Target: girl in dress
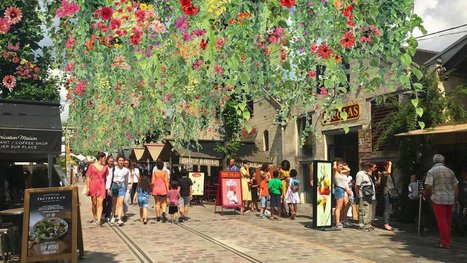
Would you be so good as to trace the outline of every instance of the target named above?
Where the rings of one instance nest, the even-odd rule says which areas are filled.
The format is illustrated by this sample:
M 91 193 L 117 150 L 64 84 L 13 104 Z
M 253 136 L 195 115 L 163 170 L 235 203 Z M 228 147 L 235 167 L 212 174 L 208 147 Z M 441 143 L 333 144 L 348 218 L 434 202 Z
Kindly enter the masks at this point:
M 94 220 L 92 222 L 99 226 L 103 226 L 101 220 L 103 208 L 103 201 L 106 196 L 106 178 L 108 173 L 108 169 L 106 164 L 106 154 L 102 152 L 99 152 L 94 163 L 90 164 L 86 174 L 86 182 L 88 190 L 88 196 L 91 196 L 92 200 L 92 211 Z
M 285 202 L 288 204 L 290 213 L 291 213 L 290 218 L 292 220 L 294 220 L 297 212 L 297 204 L 300 203 L 299 192 L 298 194 L 299 186 L 299 181 L 300 180 L 296 179 L 297 175 L 297 171 L 295 169 L 291 169 L 290 172 L 290 178 L 286 179 L 288 180 L 287 185 L 288 183 L 287 191 L 285 195 Z

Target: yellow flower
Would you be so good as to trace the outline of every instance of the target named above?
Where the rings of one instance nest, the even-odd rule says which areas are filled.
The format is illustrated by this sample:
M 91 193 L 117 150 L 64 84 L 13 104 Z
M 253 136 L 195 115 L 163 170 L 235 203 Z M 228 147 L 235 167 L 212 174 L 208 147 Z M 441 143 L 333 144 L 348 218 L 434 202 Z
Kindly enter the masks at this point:
M 114 44 L 114 47 L 116 48 L 120 48 L 123 46 L 120 44 Z
M 152 10 L 153 8 L 153 4 L 152 6 L 151 4 L 147 6 L 148 10 Z
M 143 3 L 141 3 L 139 7 L 140 7 L 141 10 L 147 10 L 148 7 L 147 4 Z
M 20 63 L 22 65 L 26 64 L 27 62 L 27 60 L 23 59 L 22 59 Z

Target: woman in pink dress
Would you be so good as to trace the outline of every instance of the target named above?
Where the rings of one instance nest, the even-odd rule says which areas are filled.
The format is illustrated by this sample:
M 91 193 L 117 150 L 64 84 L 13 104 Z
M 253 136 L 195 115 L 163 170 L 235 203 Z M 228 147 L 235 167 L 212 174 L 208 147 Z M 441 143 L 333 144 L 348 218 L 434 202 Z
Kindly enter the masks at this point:
M 106 154 L 102 152 L 99 152 L 96 158 L 97 160 L 89 166 L 86 175 L 88 191 L 88 195 L 92 197 L 92 210 L 94 221 L 92 222 L 99 226 L 102 226 L 101 219 L 103 207 L 103 201 L 106 196 L 106 191 L 105 182 L 108 172 L 108 168 L 106 164 Z

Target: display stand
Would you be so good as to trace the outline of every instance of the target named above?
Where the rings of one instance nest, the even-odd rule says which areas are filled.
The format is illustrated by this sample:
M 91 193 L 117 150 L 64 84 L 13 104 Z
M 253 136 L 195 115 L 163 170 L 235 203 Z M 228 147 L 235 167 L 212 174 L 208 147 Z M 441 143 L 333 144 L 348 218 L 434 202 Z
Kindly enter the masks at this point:
M 216 197 L 215 208 L 214 213 L 218 212 L 217 211 L 217 207 L 220 206 L 221 208 L 221 215 L 223 215 L 224 208 L 234 209 L 239 208 L 241 211 L 242 216 L 243 214 L 243 204 L 242 189 L 241 176 L 240 172 L 220 171 L 218 178 L 218 185 Z
M 79 257 L 84 256 L 84 250 L 78 195 L 78 189 L 75 185 L 70 187 L 57 187 L 45 188 L 27 189 L 25 193 L 22 239 L 21 262 L 33 262 L 42 261 L 65 260 L 74 263 L 78 262 L 78 256 L 76 253 L 79 249 Z
M 332 162 L 328 161 L 324 161 L 314 160 L 313 164 L 313 222 L 312 227 L 318 229 L 324 230 L 332 226 L 332 194 L 333 176 Z

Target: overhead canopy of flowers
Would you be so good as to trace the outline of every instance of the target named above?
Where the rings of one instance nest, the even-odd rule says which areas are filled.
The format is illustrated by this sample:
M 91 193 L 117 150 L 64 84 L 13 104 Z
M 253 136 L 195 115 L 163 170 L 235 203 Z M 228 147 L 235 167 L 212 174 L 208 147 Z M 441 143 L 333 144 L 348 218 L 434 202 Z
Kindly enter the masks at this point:
M 56 52 L 66 74 L 66 84 L 69 91 L 68 98 L 71 102 L 70 125 L 76 128 L 73 149 L 84 151 L 119 148 L 133 143 L 155 129 L 170 130 L 176 139 L 188 141 L 199 138 L 199 130 L 220 129 L 224 121 L 223 109 L 230 99 L 236 98 L 236 117 L 240 122 L 250 119 L 246 100 L 268 95 L 280 103 L 285 116 L 293 106 L 304 112 L 319 111 L 340 106 L 346 89 L 362 89 L 375 90 L 385 87 L 420 89 L 420 85 L 411 85 L 412 74 L 421 75 L 411 62 L 417 43 L 411 35 L 412 30 L 420 25 L 421 19 L 413 13 L 413 1 L 339 0 L 331 1 L 319 0 L 173 0 L 136 2 L 125 0 L 111 1 L 64 0 L 49 3 L 49 8 L 61 21 L 54 34 Z

